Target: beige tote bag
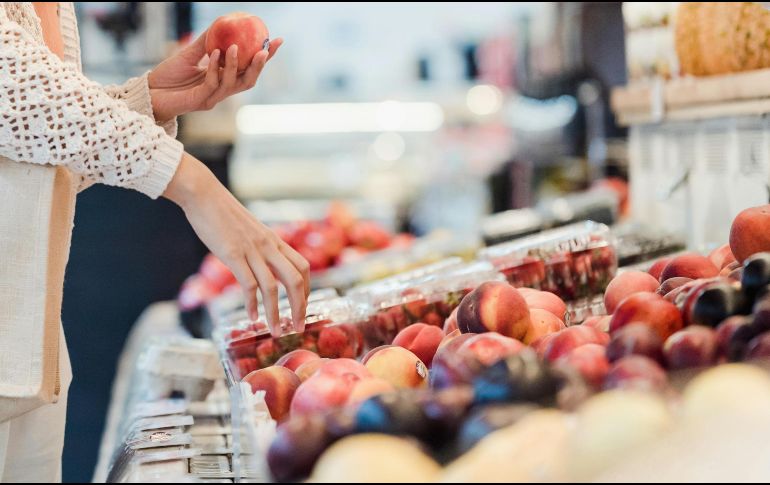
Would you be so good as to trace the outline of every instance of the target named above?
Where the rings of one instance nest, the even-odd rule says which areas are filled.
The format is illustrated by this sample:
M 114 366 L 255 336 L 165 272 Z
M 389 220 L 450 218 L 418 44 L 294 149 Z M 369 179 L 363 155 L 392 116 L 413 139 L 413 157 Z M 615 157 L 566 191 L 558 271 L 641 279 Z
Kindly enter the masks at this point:
M 66 168 L 14 162 L 0 157 L 0 423 L 44 405 L 57 401 L 60 385 L 59 362 L 62 289 L 65 269 L 68 257 L 73 220 L 76 191 L 72 176 Z

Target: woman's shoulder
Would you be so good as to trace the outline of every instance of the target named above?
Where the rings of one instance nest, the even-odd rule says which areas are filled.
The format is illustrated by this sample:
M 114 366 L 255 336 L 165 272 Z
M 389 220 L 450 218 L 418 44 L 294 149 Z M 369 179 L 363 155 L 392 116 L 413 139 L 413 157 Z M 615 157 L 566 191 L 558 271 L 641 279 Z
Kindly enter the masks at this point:
M 18 24 L 31 35 L 37 39 L 42 39 L 42 31 L 33 6 L 31 2 L 0 2 L 0 20 L 9 20 Z

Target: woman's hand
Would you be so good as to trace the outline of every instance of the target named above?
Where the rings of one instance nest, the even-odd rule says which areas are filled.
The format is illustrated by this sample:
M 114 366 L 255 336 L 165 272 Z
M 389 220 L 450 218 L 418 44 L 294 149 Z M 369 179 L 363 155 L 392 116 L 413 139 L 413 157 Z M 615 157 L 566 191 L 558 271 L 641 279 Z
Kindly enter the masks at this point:
M 164 122 L 182 114 L 194 111 L 211 109 L 227 97 L 253 87 L 266 63 L 277 51 L 283 42 L 281 38 L 270 41 L 268 51 L 261 50 L 254 57 L 248 68 L 240 74 L 237 69 L 237 46 L 232 44 L 225 54 L 216 49 L 208 58 L 205 49 L 205 32 L 192 43 L 161 63 L 149 73 L 148 80 L 155 118 L 160 122 Z M 224 67 L 220 68 L 220 57 L 225 55 Z
M 261 291 L 268 324 L 275 335 L 280 331 L 278 312 L 278 290 L 276 278 L 285 286 L 290 301 L 294 326 L 297 331 L 303 331 L 309 284 L 309 266 L 306 260 L 268 228 L 252 216 L 200 161 L 185 153 L 175 175 L 163 195 L 181 207 L 195 231 L 212 252 L 230 267 L 243 289 L 249 316 L 254 320 L 258 319 L 257 288 Z

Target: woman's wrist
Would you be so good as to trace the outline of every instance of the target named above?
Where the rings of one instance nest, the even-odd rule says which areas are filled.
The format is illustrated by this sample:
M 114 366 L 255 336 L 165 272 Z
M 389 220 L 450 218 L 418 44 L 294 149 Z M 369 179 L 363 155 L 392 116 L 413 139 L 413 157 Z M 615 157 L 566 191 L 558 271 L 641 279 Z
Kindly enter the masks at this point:
M 210 170 L 200 161 L 186 152 L 184 152 L 176 172 L 163 194 L 164 197 L 175 203 L 184 210 L 197 199 L 202 197 L 217 186 L 218 182 L 216 178 Z

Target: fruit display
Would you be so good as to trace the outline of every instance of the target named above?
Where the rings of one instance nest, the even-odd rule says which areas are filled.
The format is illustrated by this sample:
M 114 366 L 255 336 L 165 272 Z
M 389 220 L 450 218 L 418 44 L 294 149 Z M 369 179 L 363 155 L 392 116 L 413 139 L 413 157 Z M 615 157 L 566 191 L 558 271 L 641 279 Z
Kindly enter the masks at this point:
M 307 315 L 304 332 L 299 333 L 294 331 L 290 318 L 285 310 L 281 316 L 282 332 L 278 338 L 272 335 L 264 322 L 243 320 L 220 326 L 217 330 L 217 339 L 221 342 L 236 377 L 241 378 L 254 371 L 276 364 L 296 371 L 313 360 L 323 358 L 358 358 L 365 352 L 361 325 L 367 315 L 367 311 L 346 298 L 336 298 L 308 304 Z
M 398 334 L 411 325 L 417 323 L 443 328 L 447 319 L 458 306 L 465 296 L 482 283 L 502 277 L 485 261 L 457 266 L 451 266 L 442 271 L 433 272 L 413 280 L 387 279 L 375 284 L 352 289 L 348 294 L 350 298 L 368 305 L 373 312 L 361 327 L 366 345 L 369 349 L 391 344 Z
M 354 262 L 370 252 L 386 249 L 392 245 L 410 247 L 413 237 L 407 235 L 395 236 L 379 224 L 373 221 L 357 219 L 348 206 L 341 202 L 332 202 L 324 219 L 314 221 L 302 221 L 280 225 L 274 228 L 278 235 L 304 257 L 310 264 L 311 271 L 321 271 L 338 264 Z
M 302 344 L 278 355 L 255 344 L 249 352 L 260 369 L 240 377 L 252 392 L 262 396 L 271 417 L 279 424 L 267 452 L 267 463 L 273 478 L 280 481 L 325 480 L 392 481 L 519 481 L 593 480 L 691 424 L 743 414 L 759 414 L 770 402 L 770 373 L 761 367 L 770 356 L 770 253 L 753 254 L 737 264 L 728 246 L 721 246 L 706 257 L 692 252 L 669 256 L 652 271 L 623 270 L 604 284 L 605 315 L 595 315 L 581 324 L 568 325 L 569 305 L 558 293 L 512 285 L 488 263 L 457 264 L 384 280 L 352 290 L 349 296 L 318 303 L 329 308 L 333 301 L 366 308 L 356 325 L 358 340 L 353 353 L 344 325 L 350 312 L 340 312 L 320 325 L 336 331 L 314 337 L 311 323 L 304 334 L 289 335 Z M 237 328 L 225 335 L 228 355 L 238 348 L 238 338 L 251 339 L 265 330 Z M 393 453 L 383 458 L 390 446 L 399 446 L 409 454 Z M 412 472 L 391 471 L 388 467 L 415 467 Z M 358 464 L 356 472 L 343 469 L 354 462 Z M 731 276 L 719 275 L 724 268 L 730 268 Z
M 567 226 L 510 242 L 482 249 L 479 253 L 480 258 L 492 262 L 497 269 L 505 275 L 510 284 L 516 287 L 527 287 L 550 292 L 569 302 L 602 294 L 617 270 L 617 257 L 612 236 L 607 226 L 590 222 L 586 222 Z

